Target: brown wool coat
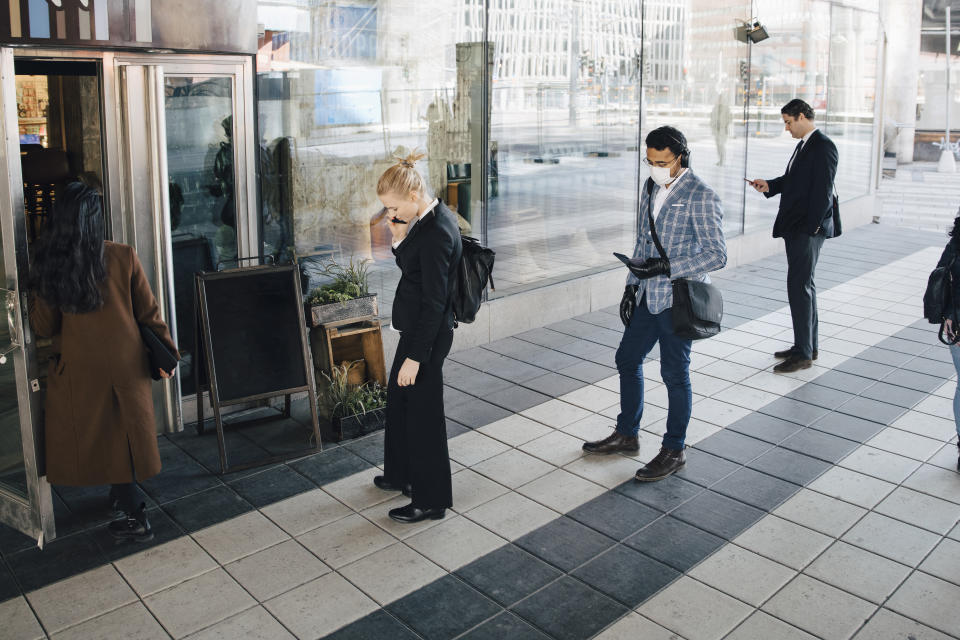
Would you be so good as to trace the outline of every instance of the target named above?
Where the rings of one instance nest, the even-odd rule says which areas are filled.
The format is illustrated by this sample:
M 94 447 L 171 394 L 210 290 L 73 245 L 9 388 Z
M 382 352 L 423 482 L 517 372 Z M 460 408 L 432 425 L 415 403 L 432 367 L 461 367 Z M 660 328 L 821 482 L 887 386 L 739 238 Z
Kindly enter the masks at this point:
M 30 324 L 38 335 L 53 338 L 56 356 L 50 360 L 45 409 L 46 478 L 53 484 L 84 486 L 131 482 L 135 478 L 142 481 L 159 473 L 161 466 L 155 423 L 147 352 L 139 332 L 138 323 L 151 327 L 171 349 L 175 349 L 168 328 L 161 318 L 158 305 L 134 250 L 126 245 L 106 242 L 104 250 L 107 277 L 101 285 L 104 301 L 103 308 L 87 313 L 64 313 L 52 308 L 38 296 L 31 298 Z

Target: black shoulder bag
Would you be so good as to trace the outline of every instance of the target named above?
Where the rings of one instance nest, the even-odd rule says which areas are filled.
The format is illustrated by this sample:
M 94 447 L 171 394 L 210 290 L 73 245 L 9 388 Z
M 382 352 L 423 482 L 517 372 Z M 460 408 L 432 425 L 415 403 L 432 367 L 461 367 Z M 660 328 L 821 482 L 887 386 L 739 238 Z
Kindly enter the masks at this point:
M 947 265 L 936 267 L 929 276 L 926 290 L 923 297 L 924 311 L 924 317 L 932 324 L 940 324 L 938 338 L 943 344 L 952 345 L 957 344 L 960 339 L 960 320 L 958 320 L 957 307 L 953 298 L 954 284 L 952 269 L 957 257 L 955 248 Z M 950 319 L 953 325 L 953 337 L 946 332 L 946 319 Z
M 723 310 L 723 300 L 719 289 L 711 284 L 695 280 L 681 279 L 672 279 L 673 301 L 671 312 L 673 333 L 680 338 L 688 340 L 697 340 L 711 337 L 719 333 Z M 652 196 L 653 180 L 647 179 L 648 206 L 647 211 L 652 239 L 662 259 L 668 260 L 655 228 L 655 222 L 652 215 Z

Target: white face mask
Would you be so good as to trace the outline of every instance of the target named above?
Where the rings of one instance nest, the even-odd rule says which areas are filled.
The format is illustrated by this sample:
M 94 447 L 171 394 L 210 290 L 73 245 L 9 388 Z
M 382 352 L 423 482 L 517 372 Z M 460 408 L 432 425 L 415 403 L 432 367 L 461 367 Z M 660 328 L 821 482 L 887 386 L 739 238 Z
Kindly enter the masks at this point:
M 663 186 L 673 181 L 671 174 L 672 168 L 676 161 L 667 167 L 649 166 L 651 178 L 658 185 Z

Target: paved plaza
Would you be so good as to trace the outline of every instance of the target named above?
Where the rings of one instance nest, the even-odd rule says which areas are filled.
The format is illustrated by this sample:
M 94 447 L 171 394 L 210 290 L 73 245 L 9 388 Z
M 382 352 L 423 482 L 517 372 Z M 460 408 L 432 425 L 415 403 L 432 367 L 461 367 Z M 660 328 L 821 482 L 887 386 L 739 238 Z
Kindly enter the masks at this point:
M 451 355 L 445 370 L 449 444 L 454 474 L 454 508 L 443 520 L 410 525 L 394 524 L 385 514 L 406 500 L 372 487 L 382 461 L 383 433 L 326 448 L 313 456 L 227 476 L 216 476 L 216 439 L 191 432 L 160 438 L 165 471 L 145 484 L 156 538 L 150 544 L 116 546 L 106 532 L 101 491 L 57 488 L 58 538 L 40 552 L 28 538 L 0 529 L 0 634 L 5 638 L 260 638 L 413 639 L 794 640 L 944 640 L 960 637 L 960 480 L 951 400 L 956 382 L 948 351 L 920 317 L 922 289 L 946 239 L 943 234 L 869 225 L 826 243 L 818 268 L 821 350 L 813 368 L 790 375 L 772 374 L 772 353 L 792 341 L 785 289 L 785 260 L 780 254 L 717 275 L 727 305 L 723 333 L 694 347 L 692 382 L 695 396 L 687 469 L 659 483 L 635 484 L 632 473 L 657 452 L 667 410 L 655 351 L 644 368 L 648 379 L 640 455 L 591 456 L 580 451 L 583 441 L 608 436 L 619 406 L 614 354 L 623 327 L 612 307 Z M 245 433 L 240 451 L 273 450 L 268 433 Z

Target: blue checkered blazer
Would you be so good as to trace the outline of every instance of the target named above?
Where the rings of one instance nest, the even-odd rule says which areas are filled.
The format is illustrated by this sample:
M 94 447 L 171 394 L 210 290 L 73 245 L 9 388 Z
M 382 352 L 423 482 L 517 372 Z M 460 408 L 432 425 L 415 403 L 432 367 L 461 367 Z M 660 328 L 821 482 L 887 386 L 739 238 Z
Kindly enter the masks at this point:
M 640 281 L 630 272 L 626 283 L 639 285 L 637 296 L 638 302 L 646 293 L 646 302 L 650 313 L 657 314 L 672 306 L 672 286 L 669 279 L 685 278 L 709 281 L 707 273 L 724 267 L 728 259 L 722 225 L 722 208 L 719 196 L 696 175 L 689 168 L 665 200 L 656 221 L 656 231 L 670 262 L 670 277 L 660 276 Z M 661 187 L 655 185 L 648 197 L 646 184 L 641 187 L 640 216 L 634 258 L 660 257 L 649 230 L 648 202 L 652 202 Z

